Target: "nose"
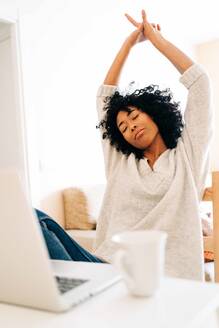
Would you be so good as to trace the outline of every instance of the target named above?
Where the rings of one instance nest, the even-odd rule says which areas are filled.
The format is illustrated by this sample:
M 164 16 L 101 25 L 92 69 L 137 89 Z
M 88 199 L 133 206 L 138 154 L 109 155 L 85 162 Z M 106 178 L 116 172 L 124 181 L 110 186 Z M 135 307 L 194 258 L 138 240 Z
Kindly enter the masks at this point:
M 132 133 L 136 128 L 136 125 L 132 125 L 131 129 Z

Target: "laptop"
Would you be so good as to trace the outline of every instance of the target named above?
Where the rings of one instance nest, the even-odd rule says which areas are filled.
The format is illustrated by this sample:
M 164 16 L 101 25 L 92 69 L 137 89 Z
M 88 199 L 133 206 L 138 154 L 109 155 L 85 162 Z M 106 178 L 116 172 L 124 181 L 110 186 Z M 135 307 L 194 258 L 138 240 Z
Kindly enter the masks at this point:
M 121 276 L 112 265 L 104 263 L 96 263 L 50 260 L 48 252 L 41 230 L 40 226 L 30 203 L 27 199 L 24 192 L 21 180 L 17 171 L 13 169 L 0 169 L 0 218 L 1 222 L 0 237 L 0 302 L 19 305 L 34 308 L 56 312 L 60 312 L 65 311 L 85 300 L 96 295 L 121 280 Z

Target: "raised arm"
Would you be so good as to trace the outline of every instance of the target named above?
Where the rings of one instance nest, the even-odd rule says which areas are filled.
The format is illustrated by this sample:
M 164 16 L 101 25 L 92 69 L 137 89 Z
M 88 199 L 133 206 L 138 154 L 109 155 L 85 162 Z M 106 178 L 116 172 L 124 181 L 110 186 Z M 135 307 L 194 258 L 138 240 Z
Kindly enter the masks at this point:
M 102 120 L 105 114 L 103 110 L 105 104 L 105 100 L 107 96 L 111 96 L 116 90 L 119 80 L 120 75 L 125 63 L 130 51 L 135 44 L 142 41 L 146 40 L 146 39 L 143 33 L 143 23 L 139 23 L 135 25 L 136 30 L 129 35 L 126 39 L 122 45 L 111 66 L 104 80 L 104 85 L 100 86 L 98 90 L 97 97 L 97 107 L 99 120 Z M 111 146 L 109 140 L 102 139 L 102 143 L 104 156 L 105 167 L 106 177 L 108 178 L 111 173 L 119 162 L 120 162 L 122 154 L 117 152 L 116 148 Z
M 192 170 L 195 183 L 197 188 L 199 200 L 201 200 L 203 195 L 206 178 L 209 168 L 209 160 L 210 142 L 212 138 L 212 115 L 211 92 L 210 81 L 208 75 L 202 66 L 194 63 L 191 59 L 174 45 L 163 37 L 158 30 L 154 30 L 148 22 L 144 11 L 142 11 L 142 15 L 144 27 L 144 34 L 151 42 L 176 68 L 181 74 L 180 80 L 188 90 L 187 104 L 184 115 L 185 124 L 181 138 Z

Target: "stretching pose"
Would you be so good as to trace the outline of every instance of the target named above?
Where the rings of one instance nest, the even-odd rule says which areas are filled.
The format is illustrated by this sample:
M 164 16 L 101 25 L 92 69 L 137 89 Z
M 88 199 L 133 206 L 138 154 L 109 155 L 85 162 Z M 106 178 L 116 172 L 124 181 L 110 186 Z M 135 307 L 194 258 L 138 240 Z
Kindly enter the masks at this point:
M 131 16 L 125 15 L 136 28 L 134 32 L 126 39 L 111 66 L 102 85 L 98 91 L 97 103 L 103 140 L 102 140 L 107 181 L 107 185 L 98 223 L 94 255 L 87 252 L 66 234 L 63 229 L 44 213 L 37 211 L 41 226 L 49 250 L 50 258 L 79 261 L 102 262 L 111 262 L 116 249 L 111 240 L 113 234 L 127 230 L 142 230 L 153 229 L 167 232 L 166 262 L 165 266 L 166 274 L 177 277 L 202 280 L 204 276 L 201 222 L 199 215 L 199 204 L 203 195 L 206 177 L 208 173 L 209 151 L 209 146 L 212 133 L 212 116 L 210 94 L 209 79 L 203 68 L 192 60 L 162 36 L 160 26 L 148 22 L 145 12 L 142 10 L 142 23 L 138 23 Z M 188 90 L 188 98 L 183 121 L 178 102 L 174 102 L 170 90 L 159 90 L 157 86 L 152 85 L 125 95 L 119 91 L 118 86 L 119 77 L 126 60 L 135 43 L 147 40 L 171 62 L 181 74 L 180 81 Z
M 97 227 L 97 235 L 95 247 L 95 255 L 111 262 L 116 247 L 111 240 L 112 235 L 127 230 L 140 230 L 153 229 L 167 232 L 168 236 L 166 251 L 166 274 L 177 277 L 203 280 L 203 253 L 201 227 L 201 221 L 199 215 L 199 204 L 203 195 L 206 177 L 208 173 L 209 151 L 209 146 L 212 133 L 212 116 L 210 96 L 209 78 L 204 69 L 162 36 L 160 25 L 148 23 L 145 11 L 142 11 L 142 23 L 137 23 L 130 15 L 125 16 L 137 28 L 124 42 L 109 70 L 105 78 L 104 83 L 98 90 L 97 105 L 100 122 L 99 127 L 102 131 L 102 141 L 107 181 L 106 190 Z M 173 101 L 170 90 L 159 90 L 157 86 L 152 85 L 125 95 L 119 91 L 118 85 L 120 74 L 128 56 L 135 44 L 147 40 L 174 65 L 181 75 L 180 81 L 188 90 L 188 96 L 184 119 L 179 109 L 179 104 Z

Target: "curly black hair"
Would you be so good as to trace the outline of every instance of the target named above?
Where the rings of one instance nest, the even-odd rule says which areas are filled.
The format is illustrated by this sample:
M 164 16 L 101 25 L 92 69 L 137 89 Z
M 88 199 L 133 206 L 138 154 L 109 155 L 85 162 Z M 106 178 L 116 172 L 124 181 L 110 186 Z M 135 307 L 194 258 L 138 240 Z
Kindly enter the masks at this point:
M 132 152 L 138 160 L 144 158 L 144 150 L 136 148 L 128 143 L 124 138 L 117 125 L 117 116 L 120 111 L 130 112 L 131 110 L 130 106 L 133 106 L 150 116 L 156 124 L 167 148 L 171 149 L 176 147 L 178 138 L 181 136 L 184 125 L 181 112 L 179 108 L 179 102 L 173 101 L 173 95 L 169 88 L 163 90 L 159 90 L 159 86 L 152 84 L 142 89 L 138 89 L 131 93 L 124 95 L 117 90 L 111 97 L 106 97 L 104 109 L 106 112 L 104 119 L 100 121 L 99 125 L 97 127 L 103 131 L 102 138 L 106 138 L 110 140 L 110 144 L 120 151 L 128 157 Z

